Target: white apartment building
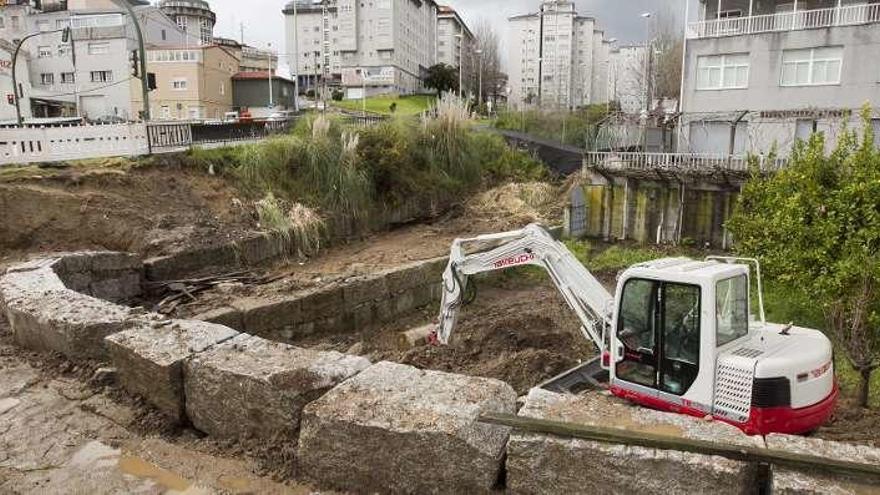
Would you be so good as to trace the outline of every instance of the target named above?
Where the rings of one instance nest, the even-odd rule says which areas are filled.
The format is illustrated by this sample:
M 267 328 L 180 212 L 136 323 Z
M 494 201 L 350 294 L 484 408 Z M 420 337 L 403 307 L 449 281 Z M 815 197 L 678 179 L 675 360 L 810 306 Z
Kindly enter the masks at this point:
M 538 12 L 509 18 L 508 58 L 511 101 L 515 104 L 539 104 L 546 107 L 575 108 L 590 104 L 608 102 L 608 74 L 610 63 L 610 44 L 605 40 L 603 31 L 599 30 L 595 19 L 578 15 L 573 1 L 567 0 L 544 0 Z
M 437 4 L 432 0 L 327 0 L 315 2 L 310 0 L 296 0 L 285 7 L 286 49 L 294 76 L 299 75 L 301 88 L 308 89 L 320 82 L 332 86 L 343 86 L 348 98 L 359 98 L 365 87 L 368 94 L 394 93 L 409 94 L 423 91 L 422 81 L 425 71 L 437 62 Z
M 455 10 L 447 6 L 438 6 L 438 25 L 437 30 L 438 36 L 437 63 L 442 63 L 455 68 L 464 68 L 463 59 L 467 60 L 476 47 L 476 40 L 474 35 L 463 20 Z

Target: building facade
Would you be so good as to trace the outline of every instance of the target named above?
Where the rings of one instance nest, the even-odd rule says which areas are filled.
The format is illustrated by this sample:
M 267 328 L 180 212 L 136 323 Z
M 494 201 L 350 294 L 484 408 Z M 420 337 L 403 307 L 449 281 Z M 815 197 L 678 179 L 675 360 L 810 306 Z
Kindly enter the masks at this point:
M 568 0 L 544 0 L 538 12 L 509 18 L 508 56 L 511 97 L 513 103 L 538 104 L 544 107 L 575 108 L 608 101 L 608 80 L 611 46 L 593 18 L 578 15 L 573 2 Z
M 825 133 L 831 147 L 843 126 L 860 126 L 859 111 L 866 104 L 875 109 L 880 105 L 880 73 L 872 62 L 880 48 L 880 4 L 874 1 L 833 0 L 789 1 L 759 0 L 694 0 L 689 3 L 689 15 L 686 38 L 679 149 L 701 153 L 767 153 L 773 149 L 785 156 L 794 142 L 818 131 Z M 872 124 L 880 131 L 880 121 L 875 119 Z
M 212 11 L 208 2 L 201 0 L 161 0 L 159 4 L 159 9 L 177 24 L 176 25 L 190 37 L 202 45 L 208 45 L 213 44 L 213 30 L 216 23 L 216 14 Z
M 13 91 L 12 68 L 12 57 L 15 47 L 12 43 L 4 39 L 0 39 L 0 99 L 0 123 L 11 123 L 17 119 L 15 101 L 16 95 L 22 103 L 21 108 L 22 118 L 27 119 L 31 118 L 31 108 L 29 104 L 31 88 L 29 73 L 29 66 L 30 58 L 28 54 L 19 55 L 17 71 L 18 79 L 17 83 L 18 91 Z
M 295 83 L 289 79 L 275 76 L 271 77 L 271 92 L 270 90 L 269 71 L 257 71 L 255 72 L 239 72 L 232 77 L 233 95 L 233 106 L 235 110 L 241 113 L 246 110 L 255 118 L 263 118 L 271 116 L 274 112 L 295 110 Z
M 350 98 L 360 97 L 364 88 L 371 94 L 388 93 L 409 94 L 424 91 L 423 80 L 426 70 L 437 62 L 437 4 L 432 0 L 374 0 L 367 2 L 356 0 L 329 0 L 319 3 L 303 0 L 295 0 L 283 9 L 286 21 L 286 50 L 290 55 L 289 63 L 299 77 L 303 89 L 341 86 Z
M 274 51 L 261 49 L 242 43 L 230 38 L 214 37 L 214 44 L 220 45 L 233 52 L 240 61 L 239 72 L 246 72 L 277 71 L 278 65 L 278 54 Z
M 149 70 L 155 73 L 157 89 L 150 94 L 152 116 L 153 120 L 219 120 L 233 108 L 232 76 L 239 71 L 239 62 L 234 53 L 222 46 L 213 45 L 197 47 L 156 48 L 147 51 Z
M 476 38 L 464 21 L 455 10 L 447 6 L 438 6 L 438 19 L 437 34 L 438 38 L 437 49 L 437 63 L 442 63 L 455 68 L 463 69 L 467 64 L 466 60 L 471 56 L 476 48 Z

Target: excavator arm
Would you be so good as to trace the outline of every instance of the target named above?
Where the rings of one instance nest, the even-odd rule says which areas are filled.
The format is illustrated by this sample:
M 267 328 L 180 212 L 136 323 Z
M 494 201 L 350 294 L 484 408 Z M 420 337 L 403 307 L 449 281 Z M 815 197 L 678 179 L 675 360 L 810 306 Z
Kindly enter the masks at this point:
M 581 321 L 581 333 L 596 345 L 600 353 L 606 349 L 606 333 L 612 318 L 613 297 L 561 242 L 557 241 L 540 225 L 531 224 L 520 230 L 456 240 L 452 244 L 449 262 L 443 276 L 443 291 L 440 315 L 435 340 L 442 344 L 447 344 L 455 327 L 459 309 L 464 301 L 469 276 L 481 273 L 526 265 L 532 265 L 544 268 L 568 305 Z

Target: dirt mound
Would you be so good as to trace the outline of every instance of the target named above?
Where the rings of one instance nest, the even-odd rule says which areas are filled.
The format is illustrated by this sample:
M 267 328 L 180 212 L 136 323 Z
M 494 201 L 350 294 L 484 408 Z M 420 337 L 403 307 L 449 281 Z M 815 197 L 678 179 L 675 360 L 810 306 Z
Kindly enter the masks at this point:
M 483 291 L 473 305 L 467 307 L 463 312 L 449 346 L 423 346 L 403 352 L 383 349 L 392 339 L 382 332 L 365 341 L 365 349 L 371 357 L 392 360 L 422 368 L 453 372 L 499 379 L 508 382 L 519 394 L 572 367 L 593 354 L 592 346 L 580 334 L 577 320 L 553 288 L 542 286 L 526 288 L 506 289 L 491 288 Z M 401 330 L 399 323 L 383 330 L 395 335 Z
M 34 169 L 27 174 L 0 176 L 0 211 L 4 211 L 0 229 L 0 253 L 9 254 L 54 250 L 106 249 L 136 252 L 148 256 L 166 254 L 192 246 L 212 245 L 240 238 L 257 227 L 252 205 L 241 199 L 238 191 L 226 180 L 197 171 L 166 165 L 132 167 L 112 163 L 106 166 L 54 170 Z
M 553 185 L 542 182 L 531 182 L 527 183 L 513 183 L 494 188 L 477 195 L 467 203 L 467 213 L 476 217 L 491 219 L 500 227 L 507 228 L 518 228 L 530 223 L 540 223 L 550 225 L 558 221 L 561 216 L 561 207 L 560 198 L 565 197 Z

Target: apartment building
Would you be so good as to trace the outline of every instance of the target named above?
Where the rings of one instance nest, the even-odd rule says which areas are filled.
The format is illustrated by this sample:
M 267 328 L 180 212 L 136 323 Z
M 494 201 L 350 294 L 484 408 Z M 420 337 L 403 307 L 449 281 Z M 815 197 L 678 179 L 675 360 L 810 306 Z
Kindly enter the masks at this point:
M 7 123 L 14 122 L 17 117 L 15 105 L 16 92 L 22 103 L 21 110 L 23 118 L 27 119 L 32 117 L 30 105 L 26 103 L 30 100 L 31 87 L 28 68 L 30 61 L 29 55 L 25 54 L 19 56 L 17 72 L 18 76 L 17 85 L 19 91 L 13 91 L 12 70 L 12 57 L 15 47 L 12 43 L 0 37 L 0 99 L 0 123 Z
M 437 50 L 437 63 L 442 63 L 455 68 L 465 68 L 476 47 L 476 38 L 464 21 L 453 8 L 446 6 L 439 6 L 437 32 L 438 37 Z
M 193 47 L 155 48 L 148 51 L 147 59 L 151 72 L 156 74 L 157 89 L 150 94 L 152 118 L 156 120 L 200 120 L 209 119 L 218 120 L 233 108 L 233 97 L 232 76 L 239 72 L 239 60 L 233 52 L 222 46 L 212 45 Z
M 610 92 L 610 100 L 618 102 L 621 111 L 627 114 L 639 114 L 647 109 L 647 95 L 648 91 L 647 84 L 647 47 L 643 45 L 633 45 L 629 46 L 623 46 L 613 49 L 610 54 L 611 61 L 609 78 Z
M 55 1 L 45 0 L 37 5 L 41 8 L 28 7 L 20 21 L 15 40 L 31 35 L 23 44 L 19 57 L 27 57 L 29 61 L 27 69 L 31 86 L 27 100 L 22 102 L 22 106 L 33 110 L 33 117 L 59 117 L 80 116 L 93 121 L 138 120 L 143 108 L 140 80 L 132 75 L 132 54 L 137 48 L 134 26 L 125 9 L 118 3 L 106 0 L 83 0 Z M 158 9 L 145 2 L 139 2 L 134 8 L 148 46 L 178 45 L 187 43 L 185 34 Z M 16 13 L 8 7 L 0 7 L 4 25 L 13 25 L 5 20 Z M 70 27 L 70 37 L 65 42 L 62 31 Z M 22 70 L 17 75 L 22 79 Z
M 364 87 L 369 94 L 392 93 L 409 94 L 424 91 L 423 80 L 426 70 L 437 62 L 437 38 L 438 6 L 433 0 L 325 0 L 319 3 L 308 0 L 296 0 L 284 8 L 286 27 L 286 50 L 290 55 L 289 64 L 300 78 L 300 85 L 305 89 L 315 87 L 318 83 L 342 87 L 349 98 L 359 98 Z
M 608 78 L 611 46 L 594 18 L 581 16 L 576 12 L 574 2 L 569 0 L 544 0 L 537 12 L 509 18 L 508 56 L 511 97 L 512 103 L 539 104 L 544 107 L 573 108 L 595 103 L 608 102 Z
M 831 146 L 844 124 L 859 125 L 859 109 L 867 104 L 876 109 L 880 103 L 880 71 L 874 63 L 880 50 L 880 2 L 861 0 L 690 0 L 686 38 L 681 127 L 679 150 L 706 153 L 766 153 L 773 149 L 785 156 L 797 138 L 804 138 L 817 131 L 826 133 Z M 880 132 L 880 121 L 874 120 L 873 124 Z

